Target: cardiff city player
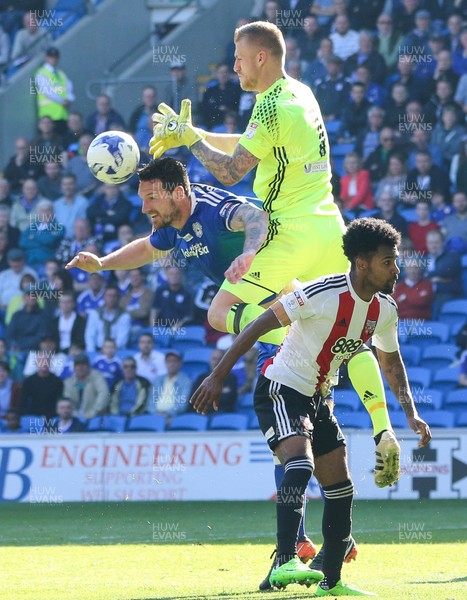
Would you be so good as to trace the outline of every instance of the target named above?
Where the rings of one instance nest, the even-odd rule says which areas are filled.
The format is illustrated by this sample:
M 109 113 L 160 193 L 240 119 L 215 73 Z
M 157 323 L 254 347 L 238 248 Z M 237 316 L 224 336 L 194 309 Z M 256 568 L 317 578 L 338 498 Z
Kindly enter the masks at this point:
M 228 186 L 236 183 L 257 166 L 254 190 L 269 215 L 268 236 L 255 255 L 250 255 L 233 267 L 211 305 L 207 318 L 215 329 L 236 334 L 263 312 L 268 305 L 294 279 L 311 280 L 324 275 L 348 270 L 348 262 L 341 249 L 344 224 L 332 195 L 329 143 L 319 106 L 311 90 L 301 83 L 287 76 L 285 69 L 285 43 L 281 32 L 274 24 L 260 21 L 246 24 L 235 31 L 235 70 L 243 90 L 258 92 L 254 109 L 248 126 L 242 135 L 208 133 L 192 126 L 190 101 L 184 100 L 179 115 L 163 103 L 153 117 L 155 125 L 149 151 L 155 157 L 161 156 L 167 149 L 186 145 L 197 159 L 221 182 Z M 376 447 L 375 483 L 381 488 L 398 480 L 400 450 L 389 419 L 383 385 L 376 359 L 372 352 L 357 353 L 348 364 L 349 377 L 372 420 Z M 273 330 L 261 337 L 261 341 L 280 345 L 285 334 L 284 330 Z M 284 469 L 278 468 L 275 483 L 280 484 Z
M 254 406 L 263 433 L 269 445 L 286 469 L 277 496 L 277 555 L 270 576 L 270 584 L 282 588 L 293 582 L 310 584 L 321 579 L 316 592 L 316 596 L 373 595 L 342 584 L 341 569 L 350 533 L 353 490 L 347 463 L 344 437 L 324 398 L 322 389 L 341 363 L 350 359 L 366 341 L 372 338 L 381 367 L 391 388 L 405 412 L 410 426 L 421 438 L 420 447 L 430 442 L 431 435 L 428 425 L 418 416 L 411 393 L 397 338 L 397 305 L 391 297 L 399 271 L 397 260 L 400 235 L 391 225 L 381 220 L 365 218 L 352 221 L 343 237 L 344 252 L 351 264 L 350 274 L 336 274 L 303 284 L 301 288 L 283 296 L 243 330 L 210 375 L 206 378 L 190 400 L 196 410 L 204 415 L 213 406 L 217 408 L 224 380 L 237 360 L 263 335 L 274 329 L 292 325 L 278 353 L 264 365 L 255 389 Z M 322 530 L 326 549 L 321 573 L 306 566 L 297 558 L 296 541 L 303 503 L 303 496 L 313 471 L 325 492 Z

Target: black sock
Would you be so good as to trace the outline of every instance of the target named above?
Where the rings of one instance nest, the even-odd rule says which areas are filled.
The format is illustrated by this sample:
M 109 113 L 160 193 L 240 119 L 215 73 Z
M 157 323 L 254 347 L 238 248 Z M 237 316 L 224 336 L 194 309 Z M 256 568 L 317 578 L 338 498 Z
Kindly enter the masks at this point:
M 323 561 L 323 572 L 325 576 L 325 581 L 323 581 L 323 586 L 334 587 L 341 576 L 341 570 L 347 546 L 351 533 L 351 517 L 353 493 L 353 485 L 350 479 L 327 487 L 323 487 L 324 497 L 324 508 L 322 524 L 322 531 L 324 539 L 325 550 Z
M 277 562 L 279 565 L 289 561 L 296 553 L 296 544 L 299 526 L 302 516 L 305 491 L 314 468 L 311 458 L 306 456 L 298 456 L 287 461 L 285 465 L 285 472 L 284 477 L 277 491 L 276 512 L 277 510 Z

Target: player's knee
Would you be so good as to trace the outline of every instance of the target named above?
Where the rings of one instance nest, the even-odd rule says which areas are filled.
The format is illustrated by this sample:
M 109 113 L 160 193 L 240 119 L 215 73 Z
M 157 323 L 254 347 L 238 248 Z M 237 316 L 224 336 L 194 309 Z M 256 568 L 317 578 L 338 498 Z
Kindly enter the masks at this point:
M 291 485 L 302 486 L 306 488 L 314 470 L 314 466 L 313 459 L 309 456 L 303 455 L 301 456 L 296 456 L 287 460 L 284 466 L 285 472 L 284 479 Z
M 227 332 L 226 321 L 226 312 L 225 310 L 211 304 L 208 310 L 207 318 L 209 323 L 211 327 L 218 331 Z

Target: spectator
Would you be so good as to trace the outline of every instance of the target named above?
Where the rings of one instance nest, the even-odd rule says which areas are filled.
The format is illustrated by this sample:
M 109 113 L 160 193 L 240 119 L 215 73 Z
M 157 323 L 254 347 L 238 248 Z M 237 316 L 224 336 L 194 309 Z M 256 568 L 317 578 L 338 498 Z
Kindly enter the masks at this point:
M 0 83 L 4 83 L 3 82 L 5 71 L 6 66 L 8 62 L 10 53 L 10 39 L 8 35 L 4 30 L 0 23 Z
M 217 77 L 215 82 L 207 87 L 203 95 L 200 107 L 200 116 L 204 125 L 210 130 L 216 125 L 220 125 L 223 121 L 226 113 L 230 111 L 238 113 L 241 90 L 238 83 L 231 81 L 229 67 L 225 64 L 220 64 L 217 69 Z
M 378 198 L 384 191 L 388 191 L 393 197 L 398 198 L 403 194 L 407 177 L 406 170 L 406 159 L 402 154 L 395 152 L 389 156 L 388 170 L 385 177 L 380 180 L 375 193 Z
M 444 50 L 441 45 L 440 51 L 436 55 L 436 60 L 428 64 L 433 64 L 432 80 L 434 84 L 438 81 L 443 80 L 448 80 L 451 84 L 454 90 L 456 89 L 460 78 L 452 69 L 452 55 L 448 50 Z
M 54 431 L 60 434 L 71 433 L 78 433 L 86 431 L 86 425 L 79 419 L 73 416 L 73 404 L 70 399 L 62 396 L 62 397 L 58 399 L 56 406 L 56 413 L 58 417 L 53 425 L 53 431 Z
M 219 407 L 220 411 L 225 412 L 234 412 L 236 407 L 238 392 L 238 385 L 237 378 L 233 373 L 229 373 L 224 382 L 220 398 Z M 190 397 L 194 392 L 209 375 L 218 364 L 225 353 L 225 351 L 220 349 L 214 349 L 211 354 L 210 359 L 210 371 L 200 374 L 193 384 L 191 390 Z
M 449 188 L 449 181 L 445 172 L 439 167 L 433 164 L 432 158 L 429 152 L 423 151 L 417 151 L 415 159 L 415 168 L 409 171 L 407 176 L 406 189 L 401 199 L 408 207 L 412 206 L 420 199 L 430 200 L 434 190 L 438 190 L 447 195 Z
M 19 240 L 19 228 L 10 226 L 10 209 L 6 206 L 0 204 L 0 231 L 2 231 L 6 234 L 8 242 L 8 249 L 17 248 Z
M 87 216 L 90 221 L 96 236 L 102 237 L 104 241 L 113 240 L 117 238 L 117 230 L 120 225 L 129 223 L 132 208 L 130 203 L 121 191 L 120 186 L 112 184 L 104 184 L 102 188 L 104 192 L 98 196 L 87 209 Z
M 373 33 L 367 30 L 361 30 L 359 33 L 359 47 L 357 52 L 349 56 L 345 62 L 344 73 L 354 81 L 356 78 L 356 71 L 359 66 L 364 65 L 369 69 L 373 81 L 380 84 L 384 82 L 386 75 L 386 65 L 383 57 L 375 48 L 375 39 Z
M 176 333 L 188 322 L 192 320 L 193 316 L 193 302 L 191 294 L 185 289 L 183 281 L 183 271 L 179 268 L 174 266 L 166 269 L 167 284 L 158 287 L 154 295 L 150 317 L 150 321 L 152 325 L 167 333 L 170 332 Z
M 174 416 L 188 411 L 189 405 L 190 394 L 192 383 L 190 379 L 185 373 L 181 372 L 182 364 L 182 356 L 175 350 L 168 350 L 165 356 L 165 362 L 167 373 L 159 376 L 155 379 L 153 391 L 153 400 L 150 412 L 163 415 L 169 419 Z
M 92 135 L 85 133 L 79 137 L 79 153 L 69 160 L 65 173 L 75 175 L 77 191 L 87 197 L 89 197 L 93 194 L 97 187 L 101 185 L 97 179 L 92 174 L 87 164 L 86 158 L 87 152 L 92 141 Z
M 88 284 L 88 288 L 79 295 L 77 301 L 77 312 L 82 316 L 87 316 L 90 310 L 95 310 L 104 305 L 105 281 L 101 273 L 96 272 L 89 275 Z
M 3 419 L 9 410 L 19 410 L 21 405 L 21 385 L 13 380 L 10 375 L 11 373 L 10 367 L 8 363 L 4 361 L 0 361 L 0 418 Z
M 83 115 L 77 111 L 70 111 L 67 120 L 67 129 L 63 136 L 63 147 L 67 154 L 67 158 L 70 159 L 79 153 L 79 138 L 84 134 L 91 134 L 84 129 L 84 122 Z
M 8 247 L 8 239 L 7 234 L 4 230 L 0 230 L 0 272 L 4 271 L 9 268 L 7 257 Z
M 446 195 L 439 191 L 434 190 L 431 200 L 432 208 L 431 218 L 434 222 L 439 223 L 443 221 L 446 217 L 450 216 L 453 212 L 453 208 L 451 204 L 447 204 L 446 199 Z
M 333 45 L 331 40 L 326 37 L 321 40 L 319 46 L 316 59 L 309 63 L 303 75 L 304 79 L 309 82 L 311 88 L 316 92 L 316 86 L 327 77 L 327 72 L 326 66 L 328 58 L 333 55 Z
M 389 13 L 383 13 L 379 15 L 376 23 L 377 25 L 377 44 L 376 46 L 378 51 L 384 59 L 388 71 L 392 72 L 396 67 L 400 54 L 400 48 L 402 37 L 398 28 L 394 28 L 393 23 L 393 19 Z
M 97 370 L 104 376 L 111 394 L 116 383 L 123 377 L 122 364 L 120 359 L 116 355 L 117 346 L 114 339 L 105 339 L 102 345 L 101 355 L 96 358 L 92 364 L 93 369 Z
M 97 239 L 91 236 L 91 231 L 89 221 L 85 218 L 76 218 L 73 224 L 73 232 L 71 236 L 62 240 L 55 256 L 58 261 L 62 264 L 66 264 L 89 244 L 97 244 Z M 59 214 L 63 217 L 62 207 L 59 204 L 58 208 Z M 62 206 L 66 206 L 65 201 Z M 74 271 L 73 268 L 70 272 Z M 55 205 L 57 208 L 57 203 Z
M 181 62 L 171 62 L 170 73 L 171 82 L 167 84 L 164 93 L 164 97 L 168 105 L 172 107 L 175 112 L 179 114 L 181 106 L 181 101 L 186 98 L 191 100 L 192 104 L 192 111 L 196 112 L 198 101 L 198 95 L 197 86 L 188 78 L 186 71 L 186 64 Z
M 463 192 L 467 194 L 467 136 L 459 146 L 459 152 L 452 159 L 450 171 L 450 179 L 455 190 Z
M 387 172 L 389 164 L 389 160 L 395 148 L 395 136 L 393 130 L 388 127 L 383 127 L 380 132 L 379 137 L 379 144 L 368 156 L 364 162 L 364 168 L 368 170 L 370 174 L 370 180 L 375 184 L 381 180 Z
M 41 290 L 38 290 L 39 286 L 35 277 L 27 273 L 22 276 L 20 283 L 20 288 L 21 292 L 17 295 L 13 296 L 9 301 L 4 319 L 5 325 L 10 323 L 13 316 L 16 312 L 24 307 L 24 292 L 34 291 L 38 291 L 38 306 L 43 309 L 44 305 L 44 301 L 41 295 Z
M 378 212 L 373 217 L 385 220 L 398 230 L 403 236 L 407 236 L 409 224 L 399 213 L 396 208 L 397 206 L 397 198 L 393 196 L 387 191 L 383 191 L 380 196 L 377 196 L 377 204 L 379 208 Z
M 302 22 L 302 27 L 297 36 L 297 41 L 300 52 L 300 59 L 306 62 L 307 66 L 316 59 L 321 39 L 322 39 L 323 35 L 322 31 L 319 25 L 317 17 L 314 15 L 308 15 Z
M 15 142 L 15 153 L 10 159 L 4 170 L 4 176 L 10 184 L 12 194 L 16 195 L 21 193 L 24 182 L 28 179 L 35 179 L 39 176 L 41 169 L 39 165 L 31 160 L 30 146 L 27 139 L 23 137 L 18 137 Z
M 439 166 L 441 165 L 441 157 L 437 148 L 430 143 L 431 135 L 431 124 L 425 124 L 419 120 L 418 109 L 422 107 L 416 102 L 408 104 L 408 113 L 413 115 L 410 125 L 410 129 L 411 133 L 407 136 L 403 136 L 408 143 L 404 145 L 408 148 L 409 152 L 407 163 L 409 169 L 413 169 L 416 165 L 416 154 L 420 151 L 427 152 L 431 155 L 433 163 Z
M 24 366 L 23 373 L 24 377 L 27 377 L 37 372 L 37 367 L 43 357 L 49 359 L 50 371 L 60 377 L 68 356 L 61 352 L 57 352 L 57 339 L 48 333 L 47 332 L 40 341 L 38 350 L 32 350 L 28 355 Z
M 105 254 L 113 252 L 121 248 L 129 243 L 135 239 L 134 233 L 131 225 L 127 224 L 123 224 L 118 227 L 117 234 L 117 239 L 109 241 L 105 244 L 104 249 Z
M 464 351 L 461 356 L 460 361 L 460 368 L 459 379 L 458 384 L 460 388 L 467 387 L 467 351 Z
M 340 119 L 344 106 L 345 107 L 350 91 L 350 83 L 342 76 L 343 61 L 339 56 L 331 55 L 326 61 L 326 65 L 327 75 L 324 81 L 318 83 L 316 89 L 316 98 L 321 107 L 325 121 L 331 121 L 336 119 Z
M 103 349 L 104 341 L 108 339 L 114 340 L 116 344 L 116 348 L 120 350 L 126 348 L 128 343 L 131 326 L 131 319 L 129 314 L 119 307 L 119 289 L 115 286 L 109 285 L 104 292 L 103 306 L 89 311 L 85 333 L 86 351 L 91 352 Z
M 85 129 L 90 132 L 95 136 L 106 131 L 117 129 L 118 130 L 125 129 L 125 124 L 121 115 L 112 108 L 110 96 L 101 93 L 96 99 L 96 111 L 87 117 L 85 124 Z
M 36 292 L 28 292 L 24 292 L 24 308 L 19 310 L 14 314 L 10 323 L 7 328 L 6 337 L 11 349 L 25 353 L 38 348 L 40 340 L 46 333 L 48 324 L 45 318 L 44 310 L 39 308 L 38 305 Z
M 405 265 L 405 275 L 402 281 L 398 282 L 393 293 L 393 297 L 398 305 L 399 318 L 404 319 L 431 320 L 432 308 L 434 296 L 431 281 L 423 277 L 423 270 L 418 262 L 414 259 Z
M 15 36 L 11 55 L 11 59 L 15 61 L 14 65 L 19 65 L 40 54 L 45 51 L 50 46 L 51 40 L 50 34 L 44 29 L 39 27 L 33 11 L 27 11 L 23 17 L 23 28 L 18 31 Z
M 9 210 L 13 204 L 13 199 L 10 193 L 10 183 L 5 178 L 0 178 L 0 206 L 7 207 Z
M 128 312 L 131 318 L 132 325 L 137 325 L 143 327 L 147 327 L 149 323 L 150 312 L 153 298 L 153 293 L 150 288 L 145 285 L 143 274 L 141 269 L 132 269 L 129 273 L 131 285 L 130 290 L 120 299 L 120 307 L 124 310 Z
M 429 12 L 425 10 L 418 10 L 415 14 L 415 27 L 411 29 L 403 39 L 402 44 L 406 53 L 413 55 L 419 62 L 426 60 L 429 50 L 429 45 L 431 25 L 431 17 Z
M 413 243 L 415 251 L 424 254 L 426 254 L 428 250 L 426 241 L 427 233 L 431 231 L 439 230 L 439 225 L 431 220 L 431 204 L 427 201 L 423 199 L 419 199 L 416 203 L 415 209 L 416 211 L 418 220 L 409 224 L 409 232 L 408 234 Z
M 238 116 L 236 112 L 230 111 L 225 114 L 224 120 L 222 124 L 214 127 L 212 131 L 215 133 L 222 133 L 237 134 L 242 133 L 238 126 Z
M 233 71 L 235 60 L 235 44 L 232 38 L 225 48 L 224 58 L 222 62 L 228 65 L 230 71 Z M 244 17 L 240 17 L 236 23 L 235 29 L 236 29 L 248 23 L 249 19 Z M 179 112 L 179 110 L 175 108 L 175 112 Z M 170 107 L 174 105 L 169 102 Z M 182 65 L 185 64 L 181 62 L 178 64 Z M 262 0 L 259 1 L 262 3 Z M 169 91 L 170 93 L 170 86 Z
M 456 237 L 461 238 L 467 244 L 467 195 L 463 192 L 456 192 L 453 196 L 452 204 L 455 212 L 445 218 L 441 223 L 442 230 L 446 240 Z
M 392 87 L 391 92 L 391 96 L 386 103 L 385 108 L 386 113 L 385 120 L 385 124 L 389 127 L 395 129 L 399 128 L 403 115 L 406 113 L 406 109 L 409 98 L 407 87 L 401 83 L 395 83 Z
M 365 98 L 373 105 L 381 108 L 385 106 L 387 98 L 387 91 L 383 86 L 373 81 L 373 77 L 371 72 L 367 65 L 361 64 L 356 68 L 355 75 L 355 79 L 365 85 Z
M 143 88 L 142 95 L 142 104 L 135 109 L 130 117 L 129 130 L 140 148 L 149 149 L 149 141 L 153 134 L 152 115 L 157 109 L 157 92 L 153 85 L 148 85 Z
M 136 374 L 136 361 L 130 357 L 126 357 L 123 362 L 123 378 L 116 384 L 111 396 L 110 405 L 110 414 L 132 416 L 146 412 L 148 403 L 151 384 L 148 380 Z
M 462 21 L 462 17 L 458 14 L 451 14 L 447 20 L 447 41 L 448 49 L 453 53 L 461 48 L 460 37 L 463 25 Z
M 377 19 L 383 9 L 386 0 L 369 0 L 363 4 L 358 0 L 350 0 L 343 3 L 347 5 L 347 12 L 352 25 L 356 29 L 364 29 L 375 30 Z
M 62 179 L 61 184 L 61 194 L 54 204 L 55 208 L 55 213 L 57 221 L 63 225 L 66 238 L 73 238 L 74 234 L 74 224 L 79 219 L 85 219 L 88 206 L 88 200 L 82 195 L 77 192 L 76 187 L 76 177 L 72 174 L 65 174 Z
M 84 336 L 86 324 L 86 319 L 76 313 L 74 296 L 71 292 L 61 294 L 58 301 L 59 312 L 58 316 L 54 318 L 51 324 L 51 331 L 58 343 L 59 350 L 67 353 L 72 344 L 84 345 Z
M 463 27 L 460 33 L 459 41 L 460 43 L 456 50 L 453 52 L 452 59 L 452 68 L 455 73 L 460 76 L 464 75 L 467 71 L 467 27 Z
M 367 115 L 371 105 L 365 97 L 365 87 L 361 82 L 357 82 L 351 85 L 350 97 L 350 101 L 346 103 L 342 111 L 342 125 L 339 134 L 341 138 L 339 142 L 349 142 L 353 141 L 363 133 L 367 125 Z
M 65 232 L 63 225 L 61 223 L 57 223 L 54 212 L 54 206 L 52 202 L 48 200 L 42 200 L 37 204 L 35 214 L 30 215 L 30 219 L 29 228 L 24 229 L 20 237 L 19 246 L 25 251 L 27 263 L 38 272 L 42 275 L 44 265 L 47 260 L 53 259 L 63 237 Z
M 55 128 L 55 124 L 49 116 L 45 115 L 39 119 L 37 124 L 38 134 L 30 143 L 30 149 L 31 159 L 38 163 L 41 168 L 41 175 L 46 162 L 55 162 L 60 163 L 64 160 L 66 156 L 62 145 L 61 138 L 57 133 Z
M 353 210 L 357 213 L 374 208 L 374 203 L 369 174 L 367 170 L 363 169 L 361 158 L 357 153 L 353 152 L 346 155 L 344 162 L 344 167 L 346 174 L 341 179 L 341 192 L 340 197 L 344 204 L 345 211 Z
M 350 29 L 350 23 L 348 17 L 343 14 L 336 16 L 335 25 L 335 32 L 329 36 L 333 43 L 334 53 L 344 61 L 352 55 L 358 52 L 359 48 L 359 34 L 355 31 Z
M 393 19 L 400 31 L 407 34 L 415 27 L 415 19 L 416 13 L 419 7 L 419 0 L 401 0 L 403 1 L 394 7 L 393 14 Z
M 460 255 L 455 252 L 447 252 L 444 246 L 444 237 L 440 231 L 430 231 L 427 235 L 426 242 L 428 250 L 427 259 L 428 259 L 426 275 L 432 282 L 435 294 L 435 298 L 433 310 L 433 319 L 438 319 L 442 304 L 445 302 L 462 296 L 461 264 Z
M 42 357 L 37 364 L 37 372 L 25 379 L 23 383 L 22 392 L 22 414 L 43 416 L 47 419 L 51 419 L 55 414 L 56 403 L 61 396 L 63 391 L 63 384 L 62 380 L 50 371 L 50 362 L 48 358 Z
M 428 100 L 430 93 L 430 86 L 414 75 L 414 63 L 412 60 L 412 56 L 408 54 L 400 54 L 397 64 L 397 72 L 389 77 L 386 81 L 385 87 L 389 89 L 396 83 L 404 84 L 408 92 L 409 99 L 424 102 Z
M 22 430 L 20 422 L 20 415 L 19 411 L 15 410 L 8 410 L 4 418 L 5 422 L 5 428 L 0 432 L 3 434 L 13 434 L 22 433 Z
M 372 106 L 368 112 L 368 124 L 365 130 L 363 130 L 357 139 L 356 146 L 356 151 L 365 159 L 377 148 L 380 139 L 380 135 L 383 125 L 385 113 L 384 110 L 376 106 Z
M 88 357 L 84 354 L 79 354 L 74 357 L 73 363 L 74 365 L 74 374 L 65 380 L 64 385 L 64 395 L 71 400 L 73 407 L 73 412 L 75 416 L 90 419 L 94 417 L 105 413 L 109 403 L 109 397 L 107 384 L 103 376 L 96 369 L 91 369 Z
M 467 72 L 460 79 L 456 90 L 454 99 L 456 103 L 460 106 L 464 113 L 467 113 Z
M 68 355 L 63 363 L 62 369 L 60 373 L 61 380 L 65 380 L 73 375 L 74 371 L 74 359 L 75 357 L 84 353 L 84 346 L 80 347 L 79 345 L 72 344 L 69 351 Z
M 7 252 L 7 257 L 9 268 L 0 273 L 0 309 L 5 310 L 12 297 L 21 293 L 20 284 L 22 277 L 27 273 L 37 279 L 37 275 L 34 270 L 26 266 L 25 265 L 25 257 L 23 251 L 19 249 L 12 249 Z
M 444 107 L 453 104 L 454 100 L 454 89 L 451 83 L 447 80 L 441 79 L 436 82 L 436 89 L 435 94 L 433 94 L 425 105 L 423 110 L 426 116 L 426 122 L 431 124 L 433 128 L 440 120 L 442 112 Z
M 138 346 L 139 352 L 134 356 L 137 366 L 137 374 L 149 380 L 153 386 L 158 375 L 165 375 L 167 371 L 164 358 L 164 354 L 155 350 L 153 337 L 150 334 L 144 333 L 138 337 Z
M 45 174 L 39 178 L 37 182 L 40 195 L 46 199 L 52 201 L 56 200 L 61 194 L 61 176 L 60 165 L 56 162 L 46 162 L 44 166 Z
M 336 10 L 334 0 L 316 0 L 312 2 L 310 10 L 311 14 L 316 15 L 319 23 L 321 27 L 326 28 L 330 25 L 333 17 L 336 13 Z
M 31 221 L 35 216 L 38 203 L 42 200 L 44 200 L 39 194 L 37 182 L 33 179 L 26 179 L 22 186 L 22 193 L 18 200 L 14 204 L 11 210 L 10 217 L 10 224 L 12 227 L 16 227 L 22 232 L 26 230 L 30 225 Z
M 441 119 L 434 129 L 432 135 L 432 145 L 438 148 L 441 154 L 444 168 L 448 171 L 453 157 L 457 153 L 466 133 L 466 128 L 459 123 L 458 114 L 458 109 L 453 105 L 445 105 L 441 113 Z
M 37 97 L 37 105 L 39 118 L 46 116 L 50 117 L 54 123 L 56 132 L 61 135 L 65 133 L 67 129 L 68 110 L 75 99 L 72 82 L 62 70 L 58 69 L 58 65 L 60 57 L 60 53 L 58 49 L 54 47 L 49 47 L 45 54 L 44 64 L 36 71 L 35 82 Z

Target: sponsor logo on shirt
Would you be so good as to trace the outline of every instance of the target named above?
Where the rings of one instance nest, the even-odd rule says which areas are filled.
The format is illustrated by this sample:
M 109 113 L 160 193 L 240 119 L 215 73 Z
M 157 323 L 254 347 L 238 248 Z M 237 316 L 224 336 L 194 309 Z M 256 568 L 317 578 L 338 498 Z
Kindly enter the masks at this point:
M 258 127 L 258 123 L 254 122 L 250 124 L 249 124 L 246 130 L 245 135 L 246 138 L 249 139 L 253 138 L 256 133 L 257 127 Z
M 294 295 L 296 298 L 299 305 L 302 306 L 304 305 L 304 301 L 299 292 L 300 291 L 294 291 Z
M 201 256 L 209 253 L 209 248 L 201 242 L 193 245 L 187 249 L 180 248 L 182 253 L 185 258 L 194 257 L 198 258 Z
M 318 161 L 320 162 L 306 163 L 304 166 L 304 172 L 305 174 L 309 174 L 319 172 L 323 172 L 328 170 L 328 165 L 327 161 Z

